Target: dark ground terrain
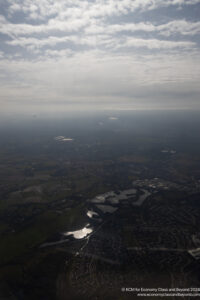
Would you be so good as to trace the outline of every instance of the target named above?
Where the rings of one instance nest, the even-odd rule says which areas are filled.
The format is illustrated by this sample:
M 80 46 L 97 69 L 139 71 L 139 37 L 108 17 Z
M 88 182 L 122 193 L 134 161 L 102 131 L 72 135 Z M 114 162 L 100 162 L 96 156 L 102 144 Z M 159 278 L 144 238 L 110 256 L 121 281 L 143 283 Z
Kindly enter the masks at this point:
M 38 115 L 15 117 L 0 121 L 0 299 L 9 300 L 104 300 L 146 299 L 138 296 L 133 292 L 123 292 L 121 288 L 183 288 L 200 287 L 200 113 L 181 111 L 156 112 L 134 111 L 108 112 L 75 115 L 69 114 L 46 118 Z M 83 229 L 90 229 L 90 233 L 81 239 L 67 233 Z M 93 216 L 88 215 L 88 211 L 93 212 Z M 156 299 L 152 296 L 147 299 Z

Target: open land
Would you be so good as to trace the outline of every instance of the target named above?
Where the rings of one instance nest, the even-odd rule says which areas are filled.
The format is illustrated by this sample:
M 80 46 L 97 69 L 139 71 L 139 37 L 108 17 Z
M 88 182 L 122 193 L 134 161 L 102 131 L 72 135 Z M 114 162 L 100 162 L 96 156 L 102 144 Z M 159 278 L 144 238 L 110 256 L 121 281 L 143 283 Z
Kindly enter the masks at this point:
M 179 126 L 175 132 L 165 128 L 158 132 L 135 128 L 130 115 L 112 120 L 107 117 L 98 116 L 92 130 L 90 124 L 86 124 L 84 130 L 68 128 L 65 123 L 38 135 L 37 124 L 34 131 L 21 129 L 14 133 L 9 131 L 7 137 L 1 140 L 0 157 L 1 157 L 0 170 L 0 298 L 10 300 L 23 299 L 27 300 L 80 299 L 137 299 L 136 295 L 122 292 L 121 287 L 167 288 L 172 287 L 198 287 L 200 282 L 200 231 L 200 163 L 198 133 L 184 137 Z M 106 128 L 99 129 L 99 118 Z

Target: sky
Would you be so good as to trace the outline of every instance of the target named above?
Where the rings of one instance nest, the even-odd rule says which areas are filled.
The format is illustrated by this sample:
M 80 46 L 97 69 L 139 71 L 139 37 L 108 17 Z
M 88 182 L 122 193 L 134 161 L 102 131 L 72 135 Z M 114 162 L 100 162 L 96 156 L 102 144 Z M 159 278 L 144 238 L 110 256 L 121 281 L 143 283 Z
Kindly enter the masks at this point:
M 0 0 L 0 105 L 2 109 L 33 107 L 75 107 L 80 109 L 86 107 L 95 107 L 122 109 L 200 109 L 200 0 L 54 0 Z

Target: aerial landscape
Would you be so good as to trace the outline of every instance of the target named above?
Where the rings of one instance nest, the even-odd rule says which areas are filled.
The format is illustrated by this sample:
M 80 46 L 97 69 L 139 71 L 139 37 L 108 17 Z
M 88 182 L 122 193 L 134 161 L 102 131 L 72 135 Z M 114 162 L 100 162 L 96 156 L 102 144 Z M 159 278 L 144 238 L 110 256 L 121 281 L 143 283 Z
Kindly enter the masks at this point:
M 200 0 L 93 0 L 35 0 L 0 1 L 0 212 L 0 300 L 117 300 L 140 299 L 200 299 L 200 67 L 200 19 Z
M 8 299 L 65 299 L 72 299 L 94 299 L 98 294 L 99 299 L 126 299 L 133 297 L 133 293 L 123 295 L 121 287 L 167 288 L 171 287 L 188 288 L 199 286 L 200 256 L 200 206 L 199 202 L 200 192 L 200 114 L 195 112 L 126 112 L 115 113 L 113 120 L 107 113 L 92 113 L 76 117 L 67 115 L 53 122 L 35 117 L 30 120 L 17 120 L 0 131 L 1 161 L 1 204 L 0 208 L 1 222 L 0 268 L 2 297 L 6 295 Z M 188 136 L 185 127 L 192 133 Z

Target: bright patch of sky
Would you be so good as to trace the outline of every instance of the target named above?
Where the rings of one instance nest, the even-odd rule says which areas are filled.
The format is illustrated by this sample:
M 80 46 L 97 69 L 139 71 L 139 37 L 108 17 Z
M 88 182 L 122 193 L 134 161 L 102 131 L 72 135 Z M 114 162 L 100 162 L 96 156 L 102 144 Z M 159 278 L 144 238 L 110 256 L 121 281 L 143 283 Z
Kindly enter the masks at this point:
M 5 2 L 0 0 L 0 74 L 1 106 L 6 106 L 18 104 L 42 105 L 51 104 L 56 105 L 75 104 L 79 106 L 90 105 L 101 105 L 119 108 L 126 104 L 134 108 L 200 108 L 200 52 L 200 0 L 96 0 L 92 1 L 78 0 L 18 0 Z

